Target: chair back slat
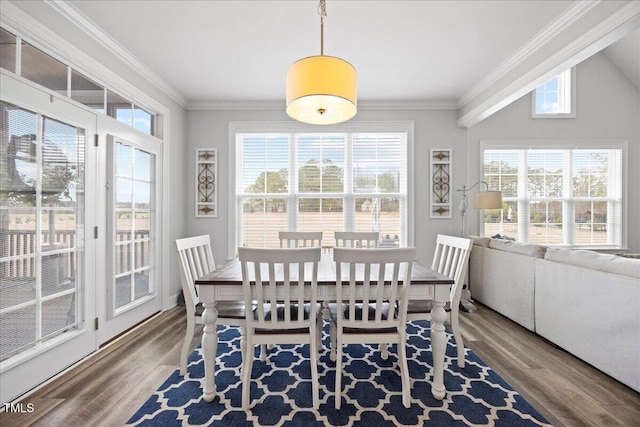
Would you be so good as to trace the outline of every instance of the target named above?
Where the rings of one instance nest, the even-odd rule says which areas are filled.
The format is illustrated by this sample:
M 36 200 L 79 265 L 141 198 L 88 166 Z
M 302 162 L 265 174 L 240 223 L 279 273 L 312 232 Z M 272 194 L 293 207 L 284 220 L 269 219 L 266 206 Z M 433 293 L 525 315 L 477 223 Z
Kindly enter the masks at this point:
M 279 232 L 280 248 L 287 248 L 310 247 L 321 246 L 323 232 L 286 231 Z
M 412 267 L 415 256 L 415 248 L 371 249 L 344 248 L 334 248 L 334 258 L 336 265 L 336 279 L 338 311 L 338 328 L 366 328 L 399 327 L 406 322 L 406 316 L 408 289 L 410 285 Z M 343 316 L 342 310 L 343 304 L 348 304 L 348 317 Z M 385 320 L 382 316 L 386 309 L 388 314 Z
M 309 316 L 315 316 L 317 296 L 317 284 L 318 266 L 321 255 L 321 247 L 268 249 L 240 247 L 238 251 L 243 279 L 243 289 L 245 304 L 257 301 L 255 313 L 247 312 L 247 328 L 264 329 L 291 329 L 308 326 L 308 320 L 305 320 L 305 302 L 309 303 L 310 311 Z M 283 312 L 283 317 L 277 315 L 279 309 Z
M 456 307 L 459 302 L 466 273 L 468 266 L 469 257 L 473 242 L 469 239 L 445 235 L 437 235 L 436 248 L 433 259 L 432 268 L 440 273 L 445 275 L 455 282 L 451 289 L 451 293 L 450 297 L 452 308 Z
M 377 248 L 379 243 L 379 232 L 340 232 L 336 231 L 334 235 L 335 239 L 335 247 L 360 248 Z
M 199 302 L 197 286 L 195 284 L 195 280 L 204 275 L 212 271 L 216 268 L 211 248 L 211 244 L 209 235 L 200 235 L 200 236 L 178 239 L 174 242 L 175 249 L 178 255 L 181 283 L 184 296 L 187 307 L 194 306 Z

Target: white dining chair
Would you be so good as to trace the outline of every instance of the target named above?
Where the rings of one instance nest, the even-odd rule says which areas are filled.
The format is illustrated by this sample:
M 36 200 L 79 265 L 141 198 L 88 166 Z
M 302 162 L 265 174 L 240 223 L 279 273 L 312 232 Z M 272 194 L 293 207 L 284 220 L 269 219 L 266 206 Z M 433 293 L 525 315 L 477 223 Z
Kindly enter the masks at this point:
M 334 248 L 333 254 L 336 267 L 336 307 L 331 314 L 336 324 L 336 347 L 335 408 L 340 410 L 341 402 L 342 358 L 343 346 L 349 344 L 396 344 L 398 353 L 398 362 L 402 386 L 402 400 L 405 407 L 410 407 L 410 382 L 406 354 L 406 319 L 409 289 L 411 281 L 411 271 L 416 252 L 415 247 L 405 248 L 372 249 Z
M 379 244 L 379 232 L 354 232 L 334 231 L 335 247 L 358 248 L 377 248 Z M 330 354 L 330 360 L 335 361 L 336 355 L 335 349 L 336 335 L 335 324 L 329 315 L 330 310 L 334 308 L 333 305 L 323 301 L 322 312 L 322 317 L 325 319 L 330 318 L 330 345 L 331 349 Z M 382 355 L 383 359 L 386 359 L 387 355 L 386 348 L 384 348 Z
M 194 284 L 196 279 L 212 271 L 216 268 L 211 248 L 210 235 L 201 235 L 187 238 L 176 239 L 174 245 L 177 255 L 183 294 L 185 302 L 187 326 L 185 336 L 180 355 L 180 375 L 186 375 L 188 357 L 192 350 L 192 342 L 197 324 L 203 324 L 202 317 L 202 306 L 199 301 L 198 292 L 198 286 Z M 216 306 L 218 313 L 216 324 L 236 326 L 244 330 L 245 320 L 245 302 L 218 302 Z
M 250 385 L 253 360 L 253 349 L 254 345 L 285 344 L 306 344 L 310 346 L 311 385 L 312 389 L 313 408 L 319 408 L 319 396 L 317 358 L 317 332 L 316 328 L 318 264 L 321 258 L 321 247 L 272 249 L 239 247 L 238 252 L 243 281 L 243 289 L 245 304 L 257 302 L 255 311 L 246 314 L 246 349 L 242 371 L 242 408 L 248 410 L 250 403 Z
M 365 248 L 377 248 L 379 243 L 379 232 L 341 232 L 337 231 L 334 233 L 335 241 L 335 247 Z
M 455 339 L 457 350 L 457 364 L 461 369 L 465 364 L 465 356 L 463 340 L 459 325 L 459 308 L 462 290 L 468 266 L 470 252 L 473 244 L 471 239 L 438 234 L 431 268 L 436 271 L 454 280 L 450 293 L 450 302 L 444 307 L 447 314 L 447 320 L 451 327 Z M 432 301 L 409 301 L 407 315 L 407 320 L 431 320 Z
M 321 246 L 323 232 L 293 231 L 279 231 L 280 248 L 303 247 L 310 247 Z

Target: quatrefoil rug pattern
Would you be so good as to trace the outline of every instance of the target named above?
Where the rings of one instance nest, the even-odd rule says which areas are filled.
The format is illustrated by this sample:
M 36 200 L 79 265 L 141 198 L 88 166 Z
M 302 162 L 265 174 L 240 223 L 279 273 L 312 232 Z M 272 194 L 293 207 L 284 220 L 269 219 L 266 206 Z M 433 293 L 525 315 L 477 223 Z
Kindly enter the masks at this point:
M 335 363 L 330 361 L 328 347 L 328 323 L 323 330 L 324 350 L 319 360 L 320 410 L 312 410 L 309 358 L 309 346 L 277 345 L 271 350 L 265 363 L 255 358 L 251 386 L 251 410 L 246 412 L 241 409 L 241 361 L 239 328 L 218 326 L 219 341 L 216 368 L 217 397 L 211 402 L 205 402 L 201 397 L 204 369 L 201 348 L 196 349 L 190 356 L 187 376 L 181 377 L 177 369 L 128 421 L 128 426 L 374 426 L 532 426 L 549 426 L 548 422 L 500 377 L 471 351 L 465 347 L 467 364 L 461 369 L 457 367 L 455 342 L 450 334 L 446 351 L 444 379 L 448 394 L 441 402 L 431 395 L 431 348 L 428 321 L 416 321 L 408 324 L 408 361 L 411 380 L 411 408 L 402 406 L 400 378 L 395 345 L 390 347 L 388 360 L 382 360 L 377 345 L 349 345 L 344 353 L 343 373 L 343 401 L 340 411 L 334 410 Z

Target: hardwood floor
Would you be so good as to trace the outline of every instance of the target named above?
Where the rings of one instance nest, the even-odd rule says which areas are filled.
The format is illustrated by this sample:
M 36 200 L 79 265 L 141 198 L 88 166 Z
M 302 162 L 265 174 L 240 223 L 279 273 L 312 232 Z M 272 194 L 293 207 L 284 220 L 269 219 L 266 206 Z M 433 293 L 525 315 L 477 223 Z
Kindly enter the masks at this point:
M 465 344 L 494 370 L 555 426 L 591 426 L 595 427 L 616 426 L 640 427 L 640 394 L 603 373 L 544 339 L 478 303 L 478 312 L 461 314 L 461 322 Z M 628 369 L 640 369 L 636 364 Z
M 614 380 L 564 351 L 482 305 L 478 305 L 478 312 L 460 314 L 465 344 L 519 392 L 555 426 L 640 426 L 640 394 Z M 178 366 L 179 350 L 185 326 L 183 307 L 177 307 L 153 318 L 107 346 L 96 354 L 23 399 L 23 404 L 32 403 L 35 410 L 31 413 L 0 413 L 0 426 L 122 426 L 135 411 Z M 638 369 L 637 365 L 628 369 Z

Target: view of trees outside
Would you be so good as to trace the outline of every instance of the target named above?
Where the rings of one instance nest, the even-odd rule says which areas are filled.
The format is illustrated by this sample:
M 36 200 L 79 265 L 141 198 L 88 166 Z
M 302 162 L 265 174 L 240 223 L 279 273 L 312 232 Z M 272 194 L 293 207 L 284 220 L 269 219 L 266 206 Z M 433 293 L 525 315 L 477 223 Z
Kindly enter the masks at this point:
M 612 157 L 610 150 L 485 150 L 484 179 L 492 189 L 500 189 L 503 194 L 503 210 L 488 210 L 484 211 L 485 235 L 503 234 L 514 238 L 518 237 L 518 223 L 524 221 L 518 214 L 520 204 L 527 203 L 529 212 L 528 219 L 529 242 L 553 244 L 568 243 L 563 241 L 563 227 L 573 226 L 574 244 L 607 244 L 609 239 L 607 227 L 609 202 L 612 198 L 608 193 L 608 182 L 611 173 L 609 167 Z M 564 218 L 567 212 L 573 212 L 572 218 Z M 527 166 L 526 173 L 522 172 L 525 162 Z M 520 179 L 526 180 L 519 187 Z
M 258 174 L 256 164 L 252 163 L 250 171 L 244 173 L 245 195 L 242 199 L 242 220 L 243 240 L 240 245 L 274 247 L 279 246 L 278 232 L 290 229 L 288 211 L 295 208 L 297 231 L 323 231 L 323 246 L 333 246 L 335 242 L 333 232 L 345 230 L 346 213 L 353 212 L 353 231 L 379 231 L 382 239 L 398 240 L 401 232 L 400 215 L 401 204 L 399 197 L 394 197 L 400 190 L 399 155 L 388 156 L 385 168 L 381 168 L 377 157 L 373 156 L 369 147 L 367 156 L 354 154 L 354 165 L 351 180 L 347 180 L 345 174 L 350 170 L 345 167 L 345 135 L 335 135 L 323 136 L 314 135 L 300 137 L 297 153 L 297 170 L 294 177 L 289 175 L 288 158 L 270 158 L 257 160 L 262 169 Z M 263 142 L 272 152 L 276 137 Z M 260 150 L 255 140 L 250 139 L 251 149 Z M 255 176 L 252 181 L 246 177 Z M 349 181 L 352 188 L 346 188 Z M 373 153 L 379 156 L 385 153 Z M 257 197 L 246 197 L 253 194 Z
M 0 321 L 2 336 L 0 343 L 0 359 L 5 360 L 39 341 L 74 328 L 77 312 L 77 294 L 78 253 L 83 248 L 83 237 L 77 232 L 84 224 L 84 131 L 80 129 L 7 103 L 1 102 L 0 109 L 3 118 L 0 133 L 0 282 L 0 307 L 3 312 Z
M 122 142 L 116 142 L 114 146 L 115 174 L 115 224 L 116 228 L 114 238 L 115 307 L 120 308 L 151 293 L 153 289 L 150 280 L 152 241 L 150 225 L 153 218 L 152 203 L 153 180 L 151 171 L 153 166 L 154 156 L 148 152 Z

